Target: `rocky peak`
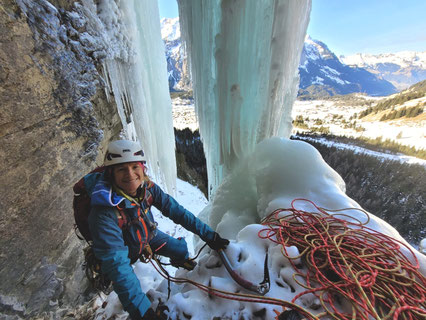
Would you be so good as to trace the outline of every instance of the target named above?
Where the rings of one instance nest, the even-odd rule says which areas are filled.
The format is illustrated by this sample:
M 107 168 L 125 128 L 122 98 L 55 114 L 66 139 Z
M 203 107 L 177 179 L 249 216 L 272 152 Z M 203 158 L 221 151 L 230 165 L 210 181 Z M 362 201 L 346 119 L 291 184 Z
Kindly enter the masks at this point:
M 160 22 L 161 24 L 161 31 L 162 39 L 165 41 L 169 42 L 177 40 L 180 40 L 181 35 L 180 30 L 179 18 L 177 17 L 175 18 L 162 18 Z
M 353 67 L 343 64 L 331 50 L 322 42 L 311 38 L 307 35 L 304 45 L 299 66 L 300 80 L 300 95 L 309 96 L 315 95 L 322 96 L 338 94 L 347 94 L 357 92 L 362 92 L 371 95 L 387 95 L 397 92 L 392 84 L 387 81 L 364 69 L 356 66 Z
M 316 40 L 312 39 L 308 34 L 307 36 L 304 43 L 304 50 L 306 58 L 309 59 L 314 60 L 321 59 L 325 60 L 330 59 L 337 59 L 335 55 L 332 51 L 330 51 L 326 44 L 318 40 Z
M 169 76 L 169 88 L 174 91 L 188 91 L 192 89 L 192 84 L 190 79 L 190 75 L 187 63 L 187 57 L 183 44 L 182 46 L 180 29 L 179 18 L 163 18 L 161 21 L 161 32 L 163 40 L 165 44 L 168 74 Z

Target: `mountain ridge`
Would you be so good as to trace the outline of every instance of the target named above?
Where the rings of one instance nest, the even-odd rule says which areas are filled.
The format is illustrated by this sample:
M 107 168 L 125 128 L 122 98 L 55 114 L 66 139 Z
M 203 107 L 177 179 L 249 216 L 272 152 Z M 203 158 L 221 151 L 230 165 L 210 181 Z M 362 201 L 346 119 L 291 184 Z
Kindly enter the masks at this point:
M 344 63 L 348 65 L 364 68 L 370 72 L 379 75 L 384 79 L 392 83 L 399 91 L 403 90 L 416 83 L 426 79 L 426 51 L 421 52 L 409 51 L 400 51 L 402 52 L 377 54 L 359 53 L 347 56 L 340 56 L 339 59 Z
M 304 96 L 309 95 L 322 96 L 340 94 L 348 94 L 358 92 L 365 93 L 372 96 L 379 96 L 388 95 L 397 92 L 396 88 L 392 84 L 369 72 L 362 68 L 348 66 L 342 63 L 332 51 L 322 41 L 311 39 L 308 35 L 305 40 L 300 62 L 299 66 L 300 82 L 300 88 L 299 95 Z
M 374 96 L 386 96 L 397 92 L 408 87 L 407 83 L 412 84 L 419 81 L 412 75 L 417 75 L 422 80 L 426 79 L 426 68 L 422 69 L 426 65 L 426 55 L 413 60 L 419 62 L 419 66 L 412 64 L 411 71 L 407 71 L 402 75 L 392 75 L 389 70 L 386 74 L 381 74 L 379 68 L 370 67 L 366 68 L 361 67 L 351 60 L 351 64 L 345 63 L 343 56 L 338 57 L 328 48 L 326 44 L 318 40 L 314 40 L 307 36 L 305 41 L 299 69 L 300 77 L 300 87 L 299 96 L 306 97 L 319 97 L 330 96 L 338 94 L 363 93 Z M 161 23 L 162 36 L 165 44 L 170 91 L 190 91 L 192 87 L 185 51 L 180 39 L 179 18 L 162 18 Z M 393 67 L 398 71 L 403 67 Z M 381 54 L 385 57 L 390 54 Z M 406 63 L 410 60 L 405 58 Z

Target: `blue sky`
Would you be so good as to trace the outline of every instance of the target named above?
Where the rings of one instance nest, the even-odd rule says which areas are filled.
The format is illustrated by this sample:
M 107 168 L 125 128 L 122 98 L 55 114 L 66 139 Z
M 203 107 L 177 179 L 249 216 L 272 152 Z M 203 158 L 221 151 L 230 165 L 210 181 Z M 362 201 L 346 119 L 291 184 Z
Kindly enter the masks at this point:
M 373 54 L 404 51 L 426 51 L 426 0 L 312 0 L 312 8 L 308 33 L 313 38 L 323 42 L 337 55 L 348 55 L 360 52 Z M 176 0 L 159 0 L 160 17 L 176 17 L 178 13 Z
M 167 18 L 173 18 L 178 16 L 178 6 L 176 0 L 158 0 L 160 14 L 160 18 L 166 17 Z

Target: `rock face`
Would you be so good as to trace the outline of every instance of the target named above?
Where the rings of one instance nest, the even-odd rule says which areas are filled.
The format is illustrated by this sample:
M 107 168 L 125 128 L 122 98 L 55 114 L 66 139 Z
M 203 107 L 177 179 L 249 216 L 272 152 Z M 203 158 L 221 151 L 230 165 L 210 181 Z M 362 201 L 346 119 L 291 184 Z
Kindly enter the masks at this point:
M 161 21 L 161 32 L 165 47 L 166 53 L 169 87 L 171 91 L 188 91 L 192 90 L 192 82 L 190 78 L 187 55 L 181 41 L 179 18 L 163 18 Z
M 1 87 L 0 144 L 0 173 L 2 180 L 0 187 L 0 250 L 0 314 L 18 315 L 23 316 L 31 312 L 36 313 L 62 303 L 76 304 L 81 291 L 82 274 L 75 271 L 80 269 L 81 247 L 73 233 L 72 186 L 82 175 L 101 163 L 103 151 L 110 138 L 117 135 L 122 127 L 114 104 L 108 103 L 100 68 L 102 48 L 87 39 L 98 36 L 78 13 L 79 6 L 72 1 L 56 1 L 55 6 L 44 0 L 0 0 L 0 78 Z
M 179 178 L 190 183 L 195 186 L 196 186 L 203 192 L 206 197 L 208 197 L 208 189 L 207 172 L 206 161 L 203 148 L 203 144 L 200 138 L 200 135 L 198 129 L 194 132 L 187 128 L 181 130 L 175 129 L 176 159 L 177 157 L 177 173 Z

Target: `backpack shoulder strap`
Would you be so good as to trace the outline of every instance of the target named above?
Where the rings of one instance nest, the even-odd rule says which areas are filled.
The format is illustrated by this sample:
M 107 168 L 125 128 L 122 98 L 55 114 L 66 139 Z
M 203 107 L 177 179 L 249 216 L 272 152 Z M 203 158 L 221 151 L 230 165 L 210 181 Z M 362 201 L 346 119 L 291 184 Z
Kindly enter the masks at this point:
M 150 179 L 146 184 L 146 188 L 149 189 L 153 187 L 154 185 L 154 184 Z
M 153 198 L 152 194 L 149 189 L 151 189 L 154 185 L 155 184 L 151 181 L 148 181 L 148 182 L 145 188 L 145 196 L 143 201 L 147 204 L 147 207 L 151 207 L 153 203 Z
M 120 229 L 122 229 L 126 226 L 128 221 L 127 216 L 124 211 L 125 210 L 119 207 L 121 206 L 117 205 L 114 209 L 114 211 L 117 217 L 118 221 L 118 225 Z

